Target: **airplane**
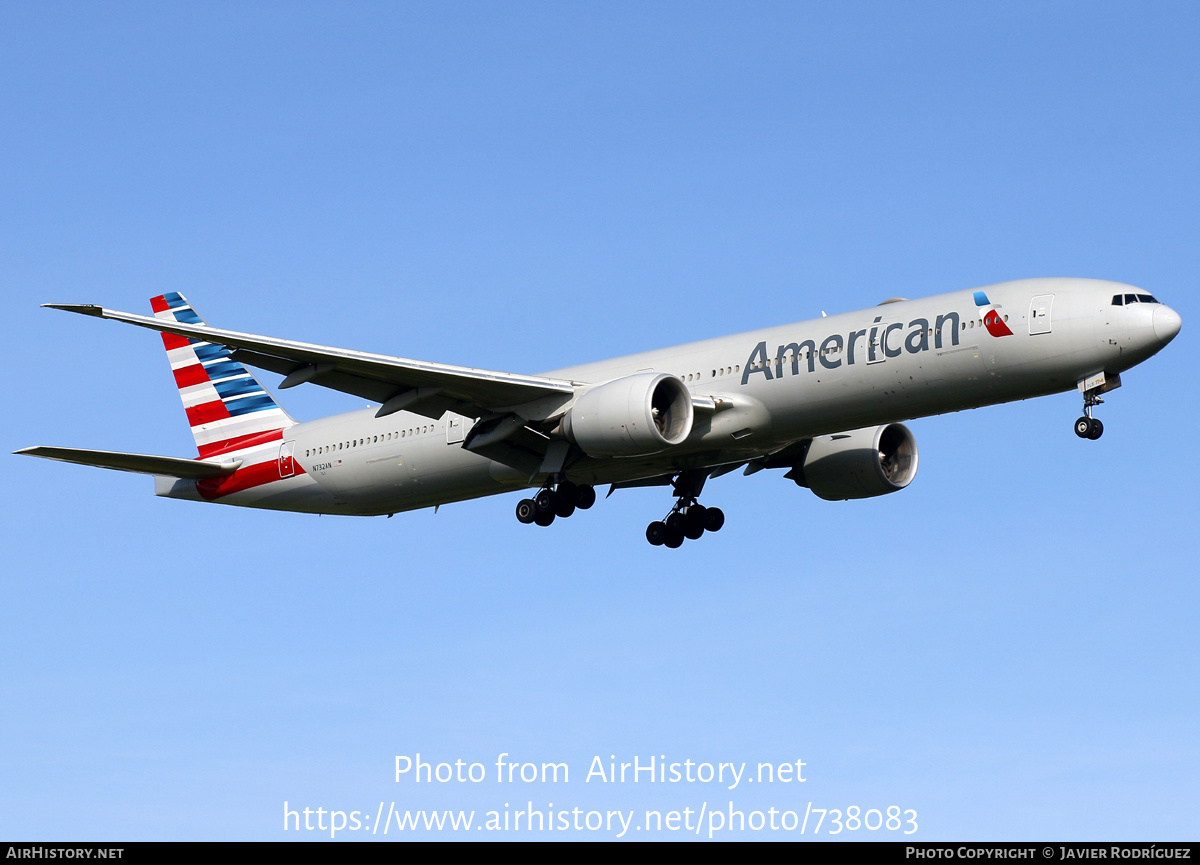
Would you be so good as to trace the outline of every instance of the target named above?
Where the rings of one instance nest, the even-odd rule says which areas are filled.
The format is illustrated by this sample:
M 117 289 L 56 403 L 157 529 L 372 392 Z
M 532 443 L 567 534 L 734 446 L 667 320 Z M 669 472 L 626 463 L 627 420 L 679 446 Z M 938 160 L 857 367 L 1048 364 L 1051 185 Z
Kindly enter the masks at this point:
M 595 504 L 597 487 L 670 486 L 676 501 L 667 515 L 646 527 L 650 544 L 674 548 L 723 527 L 724 512 L 698 503 L 706 480 L 737 470 L 786 469 L 785 477 L 829 501 L 886 495 L 908 487 L 917 472 L 919 450 L 905 420 L 1074 390 L 1084 402 L 1074 430 L 1081 439 L 1098 440 L 1104 427 L 1092 411 L 1121 381 L 1121 374 L 1160 351 L 1181 330 L 1181 316 L 1139 287 L 1078 277 L 1018 280 L 915 300 L 893 297 L 872 308 L 530 375 L 498 372 L 322 346 L 214 328 L 205 323 L 180 293 L 152 297 L 152 317 L 85 304 L 43 304 L 50 307 L 159 331 L 199 452 L 193 459 L 56 447 L 30 447 L 15 453 L 154 476 L 156 496 L 316 514 L 384 515 L 520 490 L 537 490 L 515 507 L 519 522 L 545 526 Z M 300 423 L 287 413 L 246 366 L 283 375 L 280 390 L 310 383 L 364 398 L 376 407 Z

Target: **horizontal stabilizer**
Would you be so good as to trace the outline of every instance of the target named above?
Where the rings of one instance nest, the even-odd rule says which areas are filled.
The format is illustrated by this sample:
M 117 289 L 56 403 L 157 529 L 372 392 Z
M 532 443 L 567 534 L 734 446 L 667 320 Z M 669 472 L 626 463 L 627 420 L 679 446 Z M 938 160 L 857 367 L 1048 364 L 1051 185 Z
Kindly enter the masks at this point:
M 188 459 L 83 449 L 39 446 L 17 450 L 15 454 L 31 456 L 123 471 L 198 480 L 223 477 L 232 474 L 243 464 L 241 460 L 225 463 L 214 463 Z

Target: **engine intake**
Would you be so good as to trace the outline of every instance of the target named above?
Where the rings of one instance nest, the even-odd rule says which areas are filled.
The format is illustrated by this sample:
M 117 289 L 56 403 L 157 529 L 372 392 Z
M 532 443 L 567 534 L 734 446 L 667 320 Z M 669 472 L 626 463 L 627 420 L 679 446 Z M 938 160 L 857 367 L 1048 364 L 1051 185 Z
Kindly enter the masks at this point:
M 873 497 L 897 491 L 909 485 L 916 474 L 918 463 L 918 452 L 915 439 L 906 426 L 897 423 L 817 437 L 813 439 L 802 463 L 786 475 L 802 486 L 807 486 L 820 498 L 833 501 Z
M 656 453 L 686 440 L 692 429 L 694 417 L 691 394 L 677 377 L 661 373 L 640 373 L 593 387 L 578 398 L 563 420 L 562 427 L 567 436 L 590 456 L 632 456 Z

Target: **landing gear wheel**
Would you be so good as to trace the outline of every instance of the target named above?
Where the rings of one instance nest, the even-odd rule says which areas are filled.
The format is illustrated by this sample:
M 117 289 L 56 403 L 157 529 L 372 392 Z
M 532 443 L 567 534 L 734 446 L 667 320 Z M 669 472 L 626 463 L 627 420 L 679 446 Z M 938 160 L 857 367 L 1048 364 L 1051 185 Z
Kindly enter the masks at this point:
M 1074 427 L 1076 435 L 1081 438 L 1090 438 L 1093 424 L 1093 420 L 1087 417 L 1080 417 L 1075 423 Z
M 1091 440 L 1096 440 L 1100 438 L 1103 433 L 1103 424 L 1097 419 L 1093 418 L 1091 421 L 1092 429 L 1088 434 L 1087 438 Z
M 523 499 L 518 504 L 516 508 L 516 515 L 518 520 L 523 524 L 530 524 L 534 522 L 537 510 L 535 502 L 531 499 Z
M 556 496 L 553 490 L 546 488 L 541 490 L 535 495 L 534 500 L 539 510 L 544 511 L 553 511 L 556 503 Z
M 559 493 L 555 497 L 556 499 L 554 513 L 561 518 L 568 518 L 575 512 L 576 506 L 572 498 L 568 498 Z
M 696 540 L 702 537 L 706 531 L 718 531 L 724 524 L 724 514 L 719 508 L 702 506 L 698 500 L 709 472 L 704 469 L 689 469 L 677 473 L 670 482 L 676 499 L 668 515 L 660 522 L 652 523 L 647 530 L 647 539 L 654 544 L 661 544 L 670 548 L 676 548 L 682 545 L 684 540 Z
M 596 493 L 594 487 L 587 485 L 582 485 L 577 488 L 575 505 L 580 509 L 587 510 L 596 502 Z
M 534 521 L 538 526 L 546 527 L 552 524 L 555 518 L 555 513 L 551 510 L 547 510 L 537 509 L 534 517 Z

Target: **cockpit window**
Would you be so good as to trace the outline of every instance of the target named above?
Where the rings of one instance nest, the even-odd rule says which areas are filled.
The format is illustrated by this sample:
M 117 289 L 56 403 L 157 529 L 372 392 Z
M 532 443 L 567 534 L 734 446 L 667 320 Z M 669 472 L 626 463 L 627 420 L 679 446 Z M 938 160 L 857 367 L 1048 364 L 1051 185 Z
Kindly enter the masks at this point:
M 1134 304 L 1139 302 L 1144 303 L 1161 303 L 1156 298 L 1148 294 L 1139 293 L 1135 294 L 1113 295 L 1112 304 L 1117 306 Z

